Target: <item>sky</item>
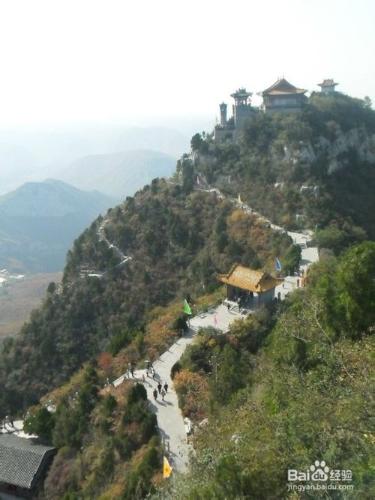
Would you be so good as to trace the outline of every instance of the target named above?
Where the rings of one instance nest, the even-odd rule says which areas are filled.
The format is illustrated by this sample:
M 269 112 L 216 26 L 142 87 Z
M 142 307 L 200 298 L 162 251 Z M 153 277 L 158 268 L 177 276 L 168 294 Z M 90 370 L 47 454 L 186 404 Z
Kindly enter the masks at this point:
M 340 83 L 338 90 L 359 97 L 370 96 L 375 103 L 375 2 L 371 0 L 245 0 L 216 1 L 204 0 L 0 0 L 0 128 L 86 122 L 125 123 L 135 125 L 155 124 L 169 117 L 204 116 L 215 118 L 218 114 L 218 102 L 230 100 L 229 94 L 242 85 L 255 94 L 270 85 L 280 76 L 284 76 L 298 87 L 314 90 L 323 78 L 333 78 Z

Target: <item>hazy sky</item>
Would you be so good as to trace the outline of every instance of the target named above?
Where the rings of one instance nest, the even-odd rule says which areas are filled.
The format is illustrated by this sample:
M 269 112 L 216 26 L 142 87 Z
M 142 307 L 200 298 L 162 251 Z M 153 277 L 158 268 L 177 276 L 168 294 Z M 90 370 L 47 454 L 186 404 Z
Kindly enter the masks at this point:
M 0 127 L 22 124 L 42 124 L 46 122 L 103 121 L 147 122 L 163 116 L 198 115 L 217 116 L 217 103 L 229 99 L 229 94 L 241 85 L 254 92 L 258 92 L 273 83 L 278 76 L 284 75 L 294 84 L 313 91 L 323 78 L 335 78 L 340 84 L 339 90 L 361 97 L 368 95 L 375 101 L 375 0 L 270 0 L 264 1 L 242 0 L 131 0 L 0 0 Z

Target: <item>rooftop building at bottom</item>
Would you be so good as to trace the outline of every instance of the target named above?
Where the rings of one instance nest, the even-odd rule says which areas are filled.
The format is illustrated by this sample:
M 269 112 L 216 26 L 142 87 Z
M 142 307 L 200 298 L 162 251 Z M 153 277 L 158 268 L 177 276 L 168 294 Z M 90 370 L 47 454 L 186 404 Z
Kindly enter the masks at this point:
M 36 440 L 23 438 L 9 434 L 0 434 L 0 499 L 2 492 L 23 498 L 32 498 L 40 483 L 43 479 L 56 451 L 53 447 L 40 444 Z

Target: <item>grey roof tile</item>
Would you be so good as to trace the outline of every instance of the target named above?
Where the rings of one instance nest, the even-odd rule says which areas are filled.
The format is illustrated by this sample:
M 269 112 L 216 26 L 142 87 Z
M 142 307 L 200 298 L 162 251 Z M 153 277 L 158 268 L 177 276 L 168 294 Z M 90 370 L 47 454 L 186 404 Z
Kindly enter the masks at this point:
M 33 482 L 36 476 L 39 472 L 45 456 L 54 450 L 54 448 L 36 443 L 35 440 L 22 438 L 12 435 L 0 435 L 0 482 L 12 484 L 20 487 L 29 489 L 33 487 Z

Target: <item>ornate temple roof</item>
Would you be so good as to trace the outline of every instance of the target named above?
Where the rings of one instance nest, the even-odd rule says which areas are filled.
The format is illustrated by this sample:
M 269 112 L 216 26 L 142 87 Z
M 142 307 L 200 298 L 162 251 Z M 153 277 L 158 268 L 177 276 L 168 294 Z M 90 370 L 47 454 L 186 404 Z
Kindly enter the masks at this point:
M 235 264 L 231 269 L 228 274 L 222 274 L 218 275 L 218 279 L 223 283 L 252 292 L 261 293 L 271 289 L 278 285 L 280 281 L 266 273 L 258 270 L 254 270 L 238 264 Z
M 305 94 L 307 90 L 303 89 L 299 89 L 288 82 L 285 78 L 281 78 L 276 81 L 273 85 L 263 91 L 262 94 L 263 96 L 268 95 L 286 95 Z
M 239 88 L 239 89 L 235 91 L 235 92 L 231 94 L 231 97 L 236 98 L 247 98 L 251 96 L 252 94 L 252 93 L 247 91 L 246 88 Z

